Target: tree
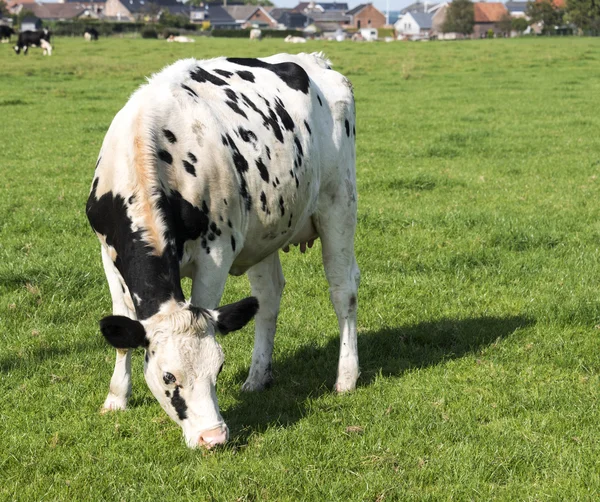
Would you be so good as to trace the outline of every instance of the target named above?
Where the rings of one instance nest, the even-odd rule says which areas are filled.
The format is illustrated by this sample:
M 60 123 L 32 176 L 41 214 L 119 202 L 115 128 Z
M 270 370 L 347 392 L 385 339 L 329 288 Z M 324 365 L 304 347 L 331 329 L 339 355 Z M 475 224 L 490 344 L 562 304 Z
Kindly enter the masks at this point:
M 581 30 L 590 34 L 596 35 L 600 34 L 600 0 L 568 0 L 566 9 L 565 20 L 573 24 Z
M 556 26 L 562 26 L 564 11 L 554 6 L 550 0 L 532 1 L 530 0 L 527 5 L 526 11 L 526 15 L 530 17 L 531 21 L 535 23 L 541 23 L 543 26 L 542 33 L 549 34 L 554 33 Z
M 10 12 L 9 14 L 8 8 L 4 0 L 0 0 L 0 18 L 3 17 L 9 17 Z
M 473 32 L 474 22 L 474 4 L 469 0 L 454 0 L 449 6 L 447 11 L 446 18 L 442 26 L 442 31 L 445 33 L 453 32 L 468 35 Z
M 523 17 L 517 17 L 512 19 L 512 29 L 518 33 L 520 34 L 522 33 L 528 28 L 529 24 L 527 20 Z

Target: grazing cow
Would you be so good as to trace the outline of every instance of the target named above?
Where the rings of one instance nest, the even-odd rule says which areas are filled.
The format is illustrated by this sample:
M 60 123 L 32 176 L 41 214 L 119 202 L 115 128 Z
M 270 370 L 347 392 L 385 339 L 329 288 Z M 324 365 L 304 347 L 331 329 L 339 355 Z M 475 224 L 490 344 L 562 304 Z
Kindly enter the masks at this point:
M 84 33 L 84 37 L 86 41 L 97 41 L 99 36 L 99 32 L 94 28 L 88 28 L 90 27 L 86 28 Z
M 306 39 L 307 38 L 289 35 L 286 37 L 285 37 L 284 41 L 288 43 L 306 43 Z
M 172 35 L 167 38 L 167 42 L 189 43 L 194 43 L 195 41 L 194 39 L 184 36 L 178 36 Z
M 30 46 L 37 47 L 42 47 L 44 56 L 47 52 L 50 56 L 53 48 L 50 44 L 50 32 L 46 29 L 38 31 L 25 31 L 20 33 L 18 38 L 17 45 L 13 48 L 18 55 L 22 49 L 25 56 L 26 55 Z
M 209 446 L 225 442 L 229 434 L 218 407 L 214 385 L 224 360 L 215 332 L 226 333 L 243 327 L 256 313 L 255 343 L 248 377 L 242 388 L 245 392 L 261 390 L 272 383 L 271 357 L 281 297 L 285 282 L 277 251 L 299 244 L 302 251 L 320 237 L 324 267 L 340 330 L 340 352 L 336 390 L 340 393 L 354 389 L 358 376 L 356 325 L 359 273 L 354 252 L 357 200 L 355 174 L 355 108 L 351 84 L 320 54 L 279 55 L 258 59 L 244 58 L 184 59 L 164 69 L 139 89 L 114 119 L 102 144 L 86 209 L 87 216 L 100 241 L 102 259 L 112 298 L 113 314 L 99 322 L 104 338 L 117 349 L 116 364 L 103 410 L 125 409 L 131 388 L 131 348 L 145 348 L 144 374 L 147 384 L 165 411 L 182 427 L 188 447 Z M 218 309 L 228 274 L 239 275 L 247 271 L 254 297 Z M 186 302 L 180 283 L 181 276 L 192 278 L 191 300 Z
M 252 40 L 261 40 L 262 38 L 262 31 L 259 29 L 252 29 L 250 30 L 249 39 Z
M 11 36 L 15 34 L 15 31 L 9 26 L 4 25 L 0 25 L 0 39 L 2 42 L 6 41 L 10 42 L 10 40 Z

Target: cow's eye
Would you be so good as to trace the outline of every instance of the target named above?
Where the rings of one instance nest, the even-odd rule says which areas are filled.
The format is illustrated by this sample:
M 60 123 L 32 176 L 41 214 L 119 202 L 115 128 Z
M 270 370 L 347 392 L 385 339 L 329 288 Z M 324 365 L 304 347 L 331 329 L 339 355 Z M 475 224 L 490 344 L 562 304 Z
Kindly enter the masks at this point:
M 176 382 L 176 378 L 173 374 L 168 372 L 164 372 L 163 375 L 163 380 L 167 385 L 172 384 Z

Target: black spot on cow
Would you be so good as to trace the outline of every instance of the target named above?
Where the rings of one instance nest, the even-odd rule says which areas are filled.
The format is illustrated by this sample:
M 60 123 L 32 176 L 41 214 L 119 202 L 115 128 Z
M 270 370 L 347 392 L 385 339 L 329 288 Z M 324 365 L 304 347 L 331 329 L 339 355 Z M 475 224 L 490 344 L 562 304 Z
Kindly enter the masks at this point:
M 237 74 L 244 80 L 253 83 L 255 82 L 255 78 L 253 74 L 251 72 L 245 71 L 241 70 L 243 71 L 238 71 Z
M 207 215 L 211 212 L 210 211 L 207 204 L 205 200 L 203 200 L 202 203 L 202 212 L 206 215 Z
M 346 118 L 345 122 L 345 126 L 347 137 L 351 136 L 350 135 L 350 125 L 348 120 Z
M 238 99 L 238 95 L 230 88 L 226 88 L 225 91 L 226 94 L 229 99 L 234 102 L 237 103 L 239 98 Z
M 299 156 L 303 156 L 303 149 L 300 141 L 297 136 L 294 136 L 294 142 L 297 148 Z M 301 164 L 301 159 L 299 159 L 299 164 Z
M 186 171 L 187 172 L 195 177 L 196 177 L 196 171 L 194 165 L 189 162 L 185 160 L 183 160 L 183 164 Z
M 288 223 L 288 228 L 291 228 L 292 224 L 292 222 L 293 214 L 290 214 L 290 217 Z
M 264 191 L 261 191 L 260 198 L 261 204 L 261 208 L 265 213 L 267 209 L 267 204 L 266 195 Z
M 349 306 L 351 309 L 355 307 L 357 303 L 357 299 L 355 295 L 352 295 L 349 301 Z
M 218 236 L 222 235 L 221 234 L 221 231 L 217 226 L 215 222 L 211 222 L 209 229 Z
M 265 148 L 267 155 L 268 159 L 271 160 L 271 155 L 270 148 L 267 146 L 265 146 Z
M 169 390 L 166 390 L 165 393 L 166 397 L 170 397 L 170 395 L 171 395 Z
M 232 235 L 231 237 L 231 246 L 233 251 L 235 252 L 236 248 L 236 242 L 234 237 Z
M 209 233 L 207 237 L 208 241 L 213 241 L 215 240 L 215 236 L 212 232 L 210 233 Z
M 323 106 L 321 99 L 319 95 L 317 95 L 318 103 L 319 101 L 320 106 Z
M 274 73 L 289 87 L 307 94 L 309 89 L 309 78 L 305 70 L 299 64 L 288 62 L 273 64 L 267 63 L 258 59 L 250 58 L 227 58 L 229 62 L 242 66 L 257 68 L 262 68 L 270 71 Z
M 188 158 L 189 158 L 191 162 L 195 164 L 197 161 L 197 159 L 195 155 L 190 152 L 188 152 Z
M 135 199 L 135 195 L 131 195 L 128 200 L 129 205 L 132 205 L 134 203 Z
M 307 121 L 305 120 L 304 119 L 304 123 L 307 130 L 309 134 L 313 134 L 312 133 L 311 129 Z
M 236 113 L 247 119 L 248 118 L 244 111 L 240 109 L 238 105 L 234 102 L 232 101 L 226 101 L 226 104 Z
M 181 86 L 191 97 L 198 98 L 198 96 L 195 91 L 191 89 L 191 88 L 184 84 L 181 84 Z
M 101 161 L 102 157 L 103 156 L 99 156 L 96 163 L 95 168 L 96 169 L 97 169 Z
M 225 205 L 228 205 L 227 199 L 223 199 Z
M 353 128 L 353 134 L 356 138 L 356 130 L 354 125 Z
M 210 254 L 210 248 L 208 245 L 206 248 L 206 253 L 209 254 Z
M 299 186 L 299 180 L 297 176 L 295 176 L 295 180 L 296 188 L 300 187 Z
M 228 146 L 228 142 L 226 137 L 223 135 L 221 136 L 222 142 L 222 143 L 224 146 Z
M 272 130 L 273 134 L 275 135 L 276 139 L 282 143 L 284 142 L 283 136 L 277 118 L 274 111 L 269 107 L 268 113 L 265 113 L 256 106 L 246 95 L 242 93 L 242 100 L 254 111 L 262 117 L 263 121 L 263 125 L 268 129 Z
M 288 172 L 290 173 L 290 177 L 294 178 L 292 177 L 294 177 L 294 172 L 295 171 L 291 170 Z
M 227 222 L 229 228 L 232 228 L 232 224 L 229 218 Z
M 168 164 L 172 164 L 173 160 L 172 155 L 168 152 L 164 150 L 159 150 L 157 154 L 160 160 L 161 160 Z
M 175 410 L 178 416 L 179 420 L 185 420 L 187 417 L 187 405 L 184 399 L 180 395 L 179 388 L 181 387 L 177 386 L 173 392 L 173 396 L 171 398 L 171 403 Z
M 277 186 L 275 181 L 273 181 L 272 184 L 275 189 Z
M 177 142 L 177 138 L 176 137 L 171 131 L 167 129 L 163 129 L 163 132 L 169 143 L 173 144 Z
M 249 142 L 254 144 L 257 140 L 257 136 L 251 131 L 244 128 L 240 126 L 238 129 L 238 133 L 241 138 L 244 142 Z
M 139 320 L 147 319 L 159 311 L 160 305 L 171 298 L 184 302 L 184 296 L 180 284 L 179 263 L 176 246 L 169 244 L 177 232 L 174 227 L 172 214 L 169 209 L 164 210 L 160 204 L 155 210 L 162 212 L 167 224 L 166 236 L 167 245 L 160 256 L 142 237 L 144 229 L 140 228 L 132 229 L 132 222 L 128 216 L 126 201 L 122 196 L 107 192 L 97 199 L 95 187 L 90 194 L 86 207 L 86 213 L 93 230 L 106 238 L 106 243 L 117 251 L 115 266 L 123 278 L 131 295 L 138 295 L 142 302 L 134 306 Z
M 245 201 L 246 210 L 250 211 L 252 203 L 252 198 L 249 192 L 245 175 L 249 168 L 248 163 L 244 156 L 240 152 L 237 146 L 231 137 L 227 134 L 226 134 L 232 157 L 233 162 L 240 177 L 240 195 Z
M 227 82 L 220 78 L 208 72 L 201 67 L 197 67 L 194 71 L 190 72 L 190 77 L 197 82 L 200 83 L 210 82 L 211 83 L 218 86 L 223 86 L 227 85 Z
M 279 200 L 279 204 L 281 215 L 282 216 L 284 216 L 285 212 L 284 201 L 282 196 L 280 196 Z
M 277 185 L 279 186 L 280 185 L 280 181 L 277 176 L 275 179 Z
M 230 78 L 233 74 L 234 73 L 225 70 L 219 69 L 215 69 L 214 72 L 226 78 Z
M 268 183 L 270 178 L 269 177 L 269 173 L 266 166 L 265 165 L 260 157 L 255 161 L 261 177 L 263 179 L 262 180 Z
M 145 355 L 145 362 L 148 363 L 149 361 L 149 357 L 147 352 Z
M 287 111 L 282 101 L 277 97 L 275 99 L 275 109 L 277 114 L 280 118 L 283 125 L 286 130 L 290 131 L 294 130 L 295 125 L 291 117 Z

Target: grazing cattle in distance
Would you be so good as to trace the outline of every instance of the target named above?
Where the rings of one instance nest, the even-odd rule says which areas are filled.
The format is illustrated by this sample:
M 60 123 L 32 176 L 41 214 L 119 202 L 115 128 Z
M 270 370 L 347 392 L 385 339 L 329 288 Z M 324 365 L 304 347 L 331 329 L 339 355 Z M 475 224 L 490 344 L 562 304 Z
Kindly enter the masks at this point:
M 286 37 L 285 37 L 284 41 L 290 43 L 306 43 L 306 39 L 303 37 L 301 37 L 289 35 Z
M 97 41 L 99 36 L 99 32 L 94 28 L 88 28 L 90 27 L 86 28 L 84 33 L 84 37 L 86 41 Z
M 259 29 L 251 29 L 249 36 L 250 40 L 261 40 L 262 38 L 262 31 Z
M 185 59 L 165 68 L 137 91 L 115 117 L 103 141 L 85 211 L 101 243 L 101 255 L 112 298 L 113 314 L 99 322 L 104 338 L 117 349 L 117 358 L 104 410 L 125 409 L 131 390 L 131 349 L 145 348 L 144 376 L 149 387 L 168 415 L 182 427 L 188 447 L 211 446 L 225 442 L 229 433 L 219 410 L 214 386 L 225 359 L 214 334 L 239 330 L 256 314 L 254 351 L 244 391 L 260 391 L 272 383 L 271 363 L 276 323 L 285 282 L 278 251 L 299 244 L 303 252 L 316 238 L 321 238 L 324 269 L 340 330 L 340 349 L 336 391 L 353 391 L 359 374 L 356 333 L 357 295 L 359 272 L 354 252 L 357 201 L 355 167 L 355 108 L 351 83 L 320 54 L 278 55 L 259 59 L 245 58 Z M 218 309 L 228 274 L 239 275 L 248 272 L 253 297 Z M 192 278 L 191 300 L 186 302 L 180 283 L 183 276 Z
M 167 42 L 189 43 L 194 43 L 195 41 L 194 39 L 184 36 L 178 36 L 172 35 L 167 38 Z
M 22 49 L 24 55 L 26 55 L 30 46 L 37 47 L 41 47 L 44 55 L 51 55 L 52 51 L 52 47 L 50 43 L 50 32 L 46 29 L 38 31 L 25 31 L 20 33 L 18 39 L 17 43 L 14 48 L 16 54 L 19 54 Z
M 9 26 L 4 25 L 0 25 L 0 40 L 3 42 L 7 41 L 10 42 L 10 40 L 11 36 L 15 34 L 15 31 Z

